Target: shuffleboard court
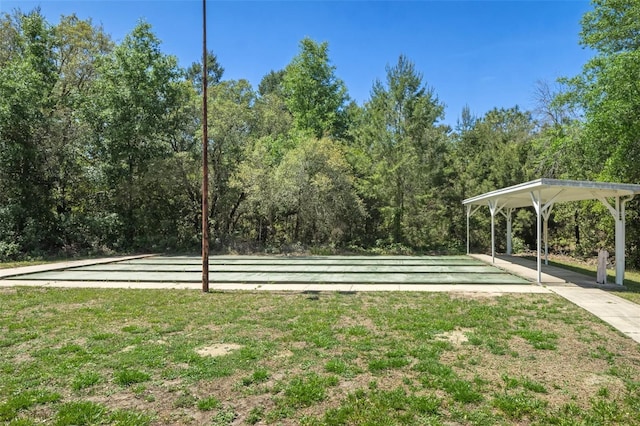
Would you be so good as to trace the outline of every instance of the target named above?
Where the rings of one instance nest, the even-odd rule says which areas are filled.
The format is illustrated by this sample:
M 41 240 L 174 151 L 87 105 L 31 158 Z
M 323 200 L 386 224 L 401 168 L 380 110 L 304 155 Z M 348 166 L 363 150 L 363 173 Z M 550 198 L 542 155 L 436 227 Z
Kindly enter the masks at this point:
M 209 260 L 209 265 L 231 265 L 235 264 L 244 265 L 361 265 L 396 265 L 411 266 L 434 265 L 484 265 L 484 263 L 466 256 L 420 256 L 374 256 L 293 256 L 289 257 L 283 256 L 212 256 Z M 141 264 L 148 265 L 153 264 L 160 265 L 164 264 L 173 265 L 195 265 L 200 266 L 202 262 L 201 258 L 190 256 L 173 256 L 171 257 L 151 257 L 120 262 L 124 264 Z
M 259 284 L 383 284 L 499 284 L 522 285 L 531 283 L 526 280 L 472 258 L 464 256 L 312 256 L 306 257 L 286 256 L 210 256 L 210 282 L 216 283 Z M 144 258 L 59 269 L 13 276 L 10 280 L 36 282 L 104 282 L 161 283 L 201 283 L 201 258 L 194 256 L 152 256 Z
M 497 269 L 487 265 L 465 265 L 459 266 L 437 265 L 423 266 L 415 265 L 410 267 L 399 265 L 342 265 L 284 264 L 271 265 L 267 264 L 254 265 L 234 264 L 214 264 L 209 266 L 210 273 L 256 272 L 279 273 L 408 273 L 474 273 L 495 273 Z M 121 264 L 108 264 L 91 266 L 74 269 L 78 271 L 121 271 L 144 272 L 201 272 L 201 265 L 182 265 L 162 264 L 156 265 L 134 264 L 125 265 Z

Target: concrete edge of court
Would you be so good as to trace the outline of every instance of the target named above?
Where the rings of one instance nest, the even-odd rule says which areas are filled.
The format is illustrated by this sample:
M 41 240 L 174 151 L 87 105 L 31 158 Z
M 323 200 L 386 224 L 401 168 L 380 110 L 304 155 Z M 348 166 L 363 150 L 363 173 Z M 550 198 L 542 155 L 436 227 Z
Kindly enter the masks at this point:
M 40 272 L 44 272 L 69 269 L 85 266 L 119 262 L 122 261 L 137 259 L 154 256 L 154 254 L 141 254 L 139 255 L 123 256 L 103 258 L 65 261 L 35 265 L 10 268 L 0 269 L 0 280 L 19 275 L 23 275 Z
M 498 295 L 511 293 L 532 294 L 550 293 L 552 291 L 543 287 L 524 284 L 338 284 L 324 283 L 320 284 L 306 283 L 268 283 L 236 283 L 210 282 L 209 289 L 213 291 L 285 291 L 310 292 L 449 292 L 493 294 Z M 71 288 L 131 289 L 185 289 L 196 290 L 201 289 L 201 284 L 188 282 L 184 283 L 176 282 L 142 282 L 120 281 L 65 281 L 43 280 L 17 280 L 5 279 L 0 281 L 0 287 L 16 287 Z

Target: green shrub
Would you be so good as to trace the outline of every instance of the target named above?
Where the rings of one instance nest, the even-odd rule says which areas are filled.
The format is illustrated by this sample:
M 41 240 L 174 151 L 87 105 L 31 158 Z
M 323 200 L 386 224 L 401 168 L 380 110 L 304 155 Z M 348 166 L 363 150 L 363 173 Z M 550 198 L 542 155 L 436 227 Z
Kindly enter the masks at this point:
M 14 261 L 19 259 L 21 254 L 21 250 L 20 245 L 14 242 L 0 241 L 0 262 Z
M 115 378 L 115 382 L 122 386 L 129 386 L 133 384 L 140 383 L 150 380 L 150 375 L 146 373 L 136 370 L 127 370 L 122 370 L 116 373 Z

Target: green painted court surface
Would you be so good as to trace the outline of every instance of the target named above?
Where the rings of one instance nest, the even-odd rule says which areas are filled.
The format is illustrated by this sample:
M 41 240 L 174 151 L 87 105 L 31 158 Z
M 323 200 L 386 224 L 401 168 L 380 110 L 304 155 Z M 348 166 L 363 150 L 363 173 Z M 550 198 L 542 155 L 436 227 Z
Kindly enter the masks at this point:
M 303 283 L 326 284 L 530 284 L 526 280 L 466 256 L 324 256 L 302 257 L 266 256 L 210 256 L 210 282 L 220 283 L 283 284 Z M 156 282 L 197 283 L 201 281 L 201 258 L 194 256 L 153 256 L 138 259 L 93 265 L 14 276 L 12 280 L 46 281 L 129 282 Z

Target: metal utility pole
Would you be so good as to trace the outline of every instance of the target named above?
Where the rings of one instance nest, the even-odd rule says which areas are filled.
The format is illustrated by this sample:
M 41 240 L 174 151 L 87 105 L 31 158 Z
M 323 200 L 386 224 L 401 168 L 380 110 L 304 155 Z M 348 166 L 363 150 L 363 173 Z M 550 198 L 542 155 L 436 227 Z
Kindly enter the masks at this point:
M 202 152 L 203 171 L 202 180 L 202 292 L 209 292 L 209 237 L 208 214 L 208 140 L 207 97 L 207 67 L 206 24 L 206 0 L 203 0 L 203 60 L 202 91 L 203 96 L 202 105 L 202 121 L 203 125 Z

